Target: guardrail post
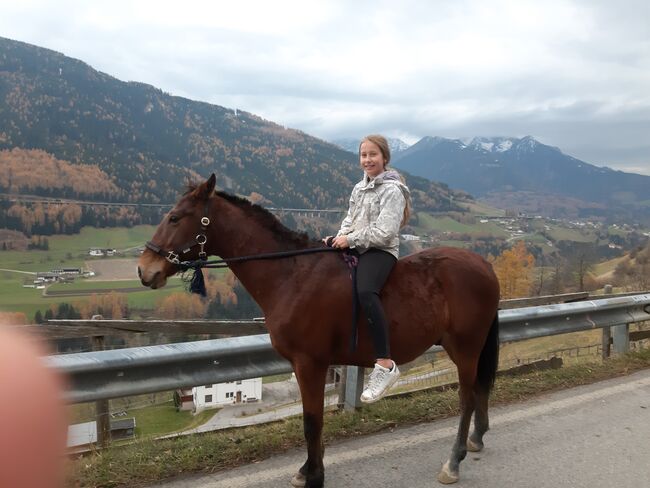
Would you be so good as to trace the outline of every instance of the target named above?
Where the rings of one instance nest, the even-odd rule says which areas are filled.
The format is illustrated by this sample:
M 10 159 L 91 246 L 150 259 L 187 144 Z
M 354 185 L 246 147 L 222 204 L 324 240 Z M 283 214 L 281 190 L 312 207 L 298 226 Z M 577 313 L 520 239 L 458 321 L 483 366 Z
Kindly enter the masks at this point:
M 602 330 L 602 359 L 609 359 L 611 352 L 611 332 L 610 327 L 603 327 Z
M 602 327 L 602 349 L 601 353 L 602 355 L 602 359 L 606 359 L 610 357 L 611 353 L 611 331 L 610 327 Z M 604 295 L 609 295 L 613 293 L 613 286 L 610 284 L 605 284 L 603 290 Z
M 629 350 L 629 324 L 625 324 L 612 327 L 614 351 L 618 354 L 626 354 Z
M 110 442 L 111 438 L 110 432 L 109 401 L 109 399 L 96 401 L 95 407 L 97 438 L 97 444 L 102 447 L 106 447 Z M 93 351 L 101 351 L 105 349 L 105 340 L 104 336 L 92 336 Z
M 360 396 L 363 390 L 364 380 L 364 367 L 347 366 L 346 381 L 345 399 L 344 410 L 353 411 L 361 407 Z
M 339 383 L 337 387 L 338 402 L 337 405 L 338 409 L 343 409 L 345 406 L 346 391 L 347 379 L 347 372 L 348 366 L 340 366 L 340 376 Z

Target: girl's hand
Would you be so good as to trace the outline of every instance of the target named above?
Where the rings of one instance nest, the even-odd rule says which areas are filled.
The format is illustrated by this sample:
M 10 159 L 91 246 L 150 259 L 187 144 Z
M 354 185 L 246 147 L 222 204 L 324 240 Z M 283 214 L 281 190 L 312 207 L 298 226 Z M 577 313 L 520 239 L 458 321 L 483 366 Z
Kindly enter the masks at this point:
M 322 239 L 322 242 L 328 247 L 332 247 L 332 243 L 334 238 L 335 237 L 330 235 Z
M 332 247 L 342 249 L 349 248 L 348 237 L 344 235 L 340 235 L 342 236 L 335 237 L 332 242 Z

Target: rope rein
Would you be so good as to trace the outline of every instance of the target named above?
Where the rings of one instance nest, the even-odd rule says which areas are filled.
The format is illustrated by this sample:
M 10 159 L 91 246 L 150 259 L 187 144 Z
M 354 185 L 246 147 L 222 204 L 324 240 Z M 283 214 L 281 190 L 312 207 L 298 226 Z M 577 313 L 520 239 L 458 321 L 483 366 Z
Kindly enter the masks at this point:
M 183 261 L 178 264 L 181 271 L 186 271 L 190 269 L 211 268 L 209 269 L 220 268 L 224 268 L 228 267 L 229 263 L 243 262 L 255 260 L 276 259 L 323 252 L 341 252 L 344 250 L 328 247 L 312 248 L 289 251 L 284 251 L 258 254 L 214 260 L 203 260 Z

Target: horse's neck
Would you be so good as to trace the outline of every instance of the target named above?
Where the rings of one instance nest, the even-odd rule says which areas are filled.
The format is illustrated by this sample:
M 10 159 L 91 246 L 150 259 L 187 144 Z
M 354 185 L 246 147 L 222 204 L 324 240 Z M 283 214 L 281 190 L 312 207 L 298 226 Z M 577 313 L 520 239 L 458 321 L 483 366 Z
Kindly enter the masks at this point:
M 219 210 L 219 215 L 212 221 L 220 221 L 220 227 L 213 238 L 217 244 L 216 254 L 224 258 L 229 258 L 283 251 L 287 250 L 281 239 L 267 226 L 261 223 L 247 212 L 247 210 L 229 203 Z M 235 275 L 265 312 L 277 301 L 277 294 L 290 292 L 291 284 L 298 282 L 297 270 L 289 265 L 286 259 L 267 259 L 230 263 L 229 266 Z

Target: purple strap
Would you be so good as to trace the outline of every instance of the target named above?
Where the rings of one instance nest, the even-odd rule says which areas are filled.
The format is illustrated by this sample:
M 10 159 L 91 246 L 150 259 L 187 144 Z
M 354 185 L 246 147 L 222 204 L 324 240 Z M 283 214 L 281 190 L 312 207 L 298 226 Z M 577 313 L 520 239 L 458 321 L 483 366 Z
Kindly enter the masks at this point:
M 358 342 L 358 319 L 359 315 L 358 308 L 357 283 L 356 274 L 359 261 L 359 257 L 356 251 L 346 250 L 343 254 L 343 258 L 350 270 L 350 275 L 352 283 L 352 332 L 350 340 L 350 351 L 353 352 L 356 350 Z

